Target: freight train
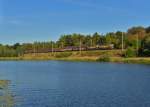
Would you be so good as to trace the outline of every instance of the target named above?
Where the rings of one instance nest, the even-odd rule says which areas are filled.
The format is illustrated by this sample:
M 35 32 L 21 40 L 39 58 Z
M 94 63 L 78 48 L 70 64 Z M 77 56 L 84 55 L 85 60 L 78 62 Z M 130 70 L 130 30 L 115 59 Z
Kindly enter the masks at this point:
M 32 50 L 34 49 L 29 50 L 25 50 L 26 55 L 28 53 L 44 53 L 55 52 L 59 52 L 74 51 L 81 51 L 79 50 L 86 51 L 101 50 L 111 50 L 115 47 L 114 46 L 113 44 L 110 45 L 97 45 L 96 47 L 92 47 L 82 46 L 81 47 L 77 46 L 68 46 L 64 48 L 55 48 L 51 49 L 53 48 L 49 49 L 36 49 Z

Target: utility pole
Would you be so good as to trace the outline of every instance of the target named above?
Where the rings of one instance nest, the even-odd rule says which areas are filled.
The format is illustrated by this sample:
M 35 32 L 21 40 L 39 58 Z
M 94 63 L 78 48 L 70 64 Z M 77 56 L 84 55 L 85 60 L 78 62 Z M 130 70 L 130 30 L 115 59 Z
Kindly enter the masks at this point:
M 45 45 L 43 41 L 43 50 L 45 47 Z
M 36 56 L 36 51 L 35 46 L 36 44 L 34 42 L 33 46 L 34 50 L 34 56 Z
M 122 51 L 124 51 L 124 35 L 122 31 Z
M 52 47 L 52 51 L 51 49 L 53 55 L 54 50 L 53 47 L 53 41 L 51 41 L 52 45 L 51 43 Z
M 62 46 L 61 45 L 62 49 L 64 46 L 63 41 L 61 44 Z
M 139 46 L 139 32 L 137 35 L 137 54 L 138 56 Z
M 80 55 L 82 52 L 82 42 L 80 38 Z
M 92 38 L 91 39 L 91 48 L 93 44 Z

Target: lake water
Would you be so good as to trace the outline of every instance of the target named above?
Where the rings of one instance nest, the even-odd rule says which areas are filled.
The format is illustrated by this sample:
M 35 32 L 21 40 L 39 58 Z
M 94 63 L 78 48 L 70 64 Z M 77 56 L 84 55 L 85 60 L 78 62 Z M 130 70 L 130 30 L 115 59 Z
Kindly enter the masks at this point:
M 75 62 L 53 61 L 38 61 L 40 62 L 32 61 L 0 61 L 0 80 L 10 80 L 9 89 L 13 97 L 14 103 L 15 103 L 14 107 L 150 107 L 150 65 L 126 64 L 99 63 L 89 62 Z

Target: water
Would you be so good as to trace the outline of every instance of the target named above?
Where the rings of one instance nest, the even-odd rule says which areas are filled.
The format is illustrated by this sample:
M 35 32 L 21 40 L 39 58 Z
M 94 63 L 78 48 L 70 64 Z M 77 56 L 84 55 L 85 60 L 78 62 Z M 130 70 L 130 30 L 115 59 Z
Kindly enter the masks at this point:
M 2 61 L 0 64 L 0 79 L 7 80 L 11 81 L 9 88 L 14 100 L 14 107 L 150 107 L 150 65 L 126 64 L 99 63 L 81 62 L 75 62 L 53 61 L 41 61 L 37 62 L 33 61 Z

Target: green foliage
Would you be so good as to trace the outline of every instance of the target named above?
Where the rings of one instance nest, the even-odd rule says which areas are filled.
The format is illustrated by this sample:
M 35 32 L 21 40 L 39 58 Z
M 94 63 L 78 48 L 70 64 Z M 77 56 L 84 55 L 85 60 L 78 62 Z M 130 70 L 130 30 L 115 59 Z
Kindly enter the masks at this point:
M 150 33 L 150 26 L 146 28 L 146 33 Z
M 9 47 L 5 46 L 0 46 L 0 57 L 16 57 L 17 56 L 17 52 L 13 49 Z
M 136 53 L 135 49 L 134 49 L 131 47 L 130 47 L 126 50 L 125 55 L 125 57 L 136 57 Z
M 104 55 L 98 58 L 97 61 L 104 62 L 109 62 L 111 59 L 107 53 L 106 55 Z
M 150 56 L 150 50 L 146 49 L 143 51 L 143 56 L 148 56 L 146 57 Z
M 141 45 L 142 45 L 140 51 L 141 51 L 140 54 L 142 56 L 150 56 L 150 34 L 146 34 L 148 35 L 142 40 Z
M 150 35 L 146 37 L 143 42 L 144 42 L 144 47 L 145 49 L 149 49 L 150 51 Z
M 70 52 L 64 52 L 60 53 L 56 53 L 54 56 L 57 58 L 63 58 L 71 56 L 73 54 Z
M 17 43 L 13 45 L 8 46 L 8 45 L 3 46 L 5 45 L 0 44 L 0 57 L 14 57 L 21 56 L 25 53 L 43 53 L 51 51 L 54 47 L 56 49 L 58 48 L 62 48 L 62 49 L 69 46 L 73 46 L 78 47 L 81 45 L 85 47 L 89 47 L 96 48 L 94 47 L 104 46 L 108 45 L 113 44 L 115 49 L 121 49 L 122 47 L 122 34 L 125 34 L 123 35 L 124 41 L 124 48 L 131 47 L 135 49 L 137 48 L 137 42 L 138 44 L 138 48 L 142 50 L 139 55 L 143 54 L 144 56 L 150 49 L 150 27 L 145 28 L 140 26 L 136 27 L 134 27 L 130 28 L 127 32 L 123 32 L 119 31 L 115 32 L 109 32 L 103 35 L 96 32 L 97 33 L 86 35 L 74 33 L 72 34 L 68 34 L 62 35 L 55 43 L 54 41 L 40 42 L 37 41 L 33 43 L 22 43 L 24 44 Z M 126 57 L 135 56 L 133 51 L 129 48 L 126 53 L 127 54 Z M 55 55 L 58 57 L 68 56 L 70 55 L 64 54 L 61 55 Z M 82 57 L 83 56 L 90 53 L 82 53 Z M 96 54 L 99 55 L 99 53 Z M 138 40 L 138 42 L 136 41 Z M 138 36 L 138 39 L 137 38 Z
M 127 33 L 130 35 L 132 35 L 140 33 L 145 34 L 146 32 L 145 28 L 141 26 L 136 26 L 138 27 L 133 27 L 129 29 L 128 29 Z

